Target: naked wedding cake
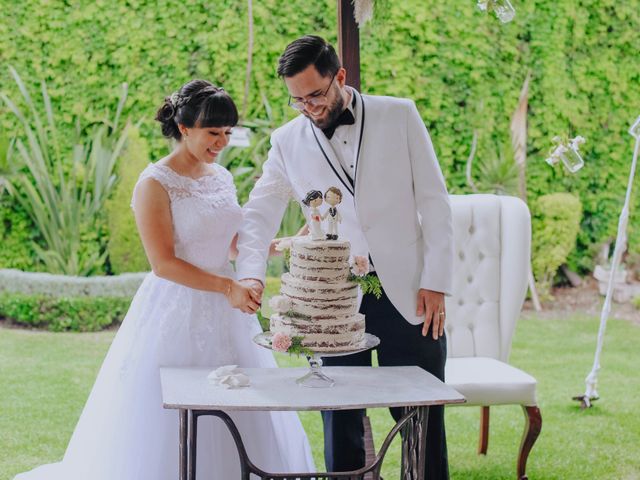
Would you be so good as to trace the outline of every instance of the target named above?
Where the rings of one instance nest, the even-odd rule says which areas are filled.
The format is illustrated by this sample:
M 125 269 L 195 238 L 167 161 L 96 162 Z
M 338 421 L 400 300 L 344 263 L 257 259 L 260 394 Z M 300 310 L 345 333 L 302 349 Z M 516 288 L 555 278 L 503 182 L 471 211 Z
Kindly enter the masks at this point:
M 326 352 L 356 349 L 362 347 L 364 341 L 365 323 L 364 315 L 357 312 L 358 287 L 356 282 L 349 280 L 350 270 L 350 245 L 348 241 L 325 240 L 316 242 L 309 237 L 297 237 L 292 240 L 290 252 L 290 272 L 282 275 L 281 290 L 279 295 L 272 298 L 270 304 L 274 311 L 270 321 L 270 330 L 274 336 L 279 333 L 286 334 L 289 338 L 302 337 L 301 345 L 317 352 Z

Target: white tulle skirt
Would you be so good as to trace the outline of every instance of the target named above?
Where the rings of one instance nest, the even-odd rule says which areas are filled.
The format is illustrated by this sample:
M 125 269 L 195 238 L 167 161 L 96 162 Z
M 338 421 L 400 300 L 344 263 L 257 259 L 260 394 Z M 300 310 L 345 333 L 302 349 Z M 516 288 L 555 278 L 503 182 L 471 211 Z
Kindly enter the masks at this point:
M 261 331 L 256 318 L 231 308 L 223 295 L 194 290 L 160 278 L 151 273 L 146 278 L 134 298 L 129 311 L 113 341 L 61 462 L 43 466 L 17 476 L 15 480 L 174 480 L 178 477 L 178 411 L 162 409 L 159 366 L 197 366 L 214 367 L 231 364 L 247 367 L 277 367 L 271 352 L 254 344 L 251 339 Z M 260 468 L 274 472 L 315 471 L 307 438 L 295 412 L 239 412 L 230 414 L 239 429 L 251 460 Z M 201 417 L 198 424 L 198 445 L 197 460 L 198 478 L 227 480 L 240 478 L 239 458 L 231 436 L 219 419 Z

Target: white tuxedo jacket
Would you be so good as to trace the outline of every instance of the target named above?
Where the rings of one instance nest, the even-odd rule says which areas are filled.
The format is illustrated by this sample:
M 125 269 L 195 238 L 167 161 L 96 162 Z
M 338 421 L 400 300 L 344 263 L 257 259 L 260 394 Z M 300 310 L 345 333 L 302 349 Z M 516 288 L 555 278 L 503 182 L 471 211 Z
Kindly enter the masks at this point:
M 302 114 L 273 132 L 267 161 L 244 209 L 244 220 L 238 240 L 237 278 L 256 278 L 264 281 L 270 242 L 276 235 L 289 200 L 293 198 L 298 201 L 306 214 L 307 210 L 301 202 L 309 190 L 315 189 L 324 192 L 331 186 L 337 186 L 344 194 L 338 207 L 343 219 L 339 229 L 340 238 L 351 242 L 352 255 L 371 255 L 374 267 L 388 298 L 410 324 L 421 324 L 425 318 L 416 316 L 417 294 L 419 287 L 451 295 L 453 254 L 451 209 L 445 184 L 430 137 L 412 100 L 362 95 L 354 91 L 359 110 L 355 131 L 359 132 L 354 157 L 356 168 L 353 189 L 326 136 Z

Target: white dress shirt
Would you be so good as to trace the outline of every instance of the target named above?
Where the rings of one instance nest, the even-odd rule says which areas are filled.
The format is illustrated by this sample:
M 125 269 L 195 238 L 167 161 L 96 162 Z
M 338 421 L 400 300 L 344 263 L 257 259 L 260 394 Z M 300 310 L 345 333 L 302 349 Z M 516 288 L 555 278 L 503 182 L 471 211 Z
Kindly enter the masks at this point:
M 329 142 L 338 160 L 346 173 L 354 180 L 355 174 L 356 163 L 355 152 L 356 144 L 358 140 L 357 121 L 350 125 L 342 125 L 338 126 Z M 355 100 L 354 93 L 350 91 L 347 103 L 347 109 L 352 112 L 353 118 L 357 120 L 359 112 L 359 108 L 358 103 L 352 100 Z

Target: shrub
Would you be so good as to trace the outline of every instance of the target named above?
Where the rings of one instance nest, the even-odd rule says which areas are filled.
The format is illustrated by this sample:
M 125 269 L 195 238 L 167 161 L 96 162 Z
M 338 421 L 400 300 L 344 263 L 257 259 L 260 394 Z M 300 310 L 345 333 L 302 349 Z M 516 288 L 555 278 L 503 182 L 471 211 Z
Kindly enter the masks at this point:
M 60 146 L 50 98 L 45 83 L 42 83 L 42 103 L 46 114 L 44 122 L 24 83 L 16 71 L 10 68 L 14 80 L 22 96 L 23 109 L 4 93 L 0 93 L 0 99 L 13 114 L 21 129 L 21 133 L 16 138 L 14 149 L 10 148 L 7 157 L 7 163 L 15 169 L 8 181 L 8 190 L 30 217 L 42 237 L 43 247 L 33 243 L 34 250 L 50 272 L 74 275 L 87 275 L 101 271 L 107 254 L 102 251 L 99 241 L 103 225 L 101 221 L 102 209 L 115 181 L 114 169 L 116 161 L 124 144 L 126 127 L 121 132 L 118 123 L 127 92 L 125 87 L 112 122 L 105 120 L 91 130 L 87 138 L 80 132 L 72 150 L 67 152 Z
M 582 214 L 582 206 L 579 198 L 567 193 L 555 193 L 539 197 L 532 205 L 532 264 L 533 272 L 538 284 L 540 296 L 549 295 L 553 279 L 559 267 L 564 263 L 575 246 Z
M 519 176 L 518 167 L 511 153 L 511 145 L 506 148 L 496 149 L 495 155 L 491 155 L 478 162 L 477 188 L 483 192 L 488 192 L 500 195 L 518 195 L 518 184 Z
M 132 192 L 140 174 L 149 162 L 149 149 L 147 143 L 136 128 L 131 128 L 128 134 L 126 147 L 119 161 L 118 170 L 118 182 L 111 197 L 106 203 L 109 235 L 108 252 L 110 267 L 113 274 L 148 271 L 150 267 L 139 237 L 133 213 L 130 207 Z
M 8 137 L 4 133 L 0 133 L 0 196 L 3 192 L 4 184 L 4 176 L 10 173 L 10 169 L 7 160 L 7 154 L 9 149 L 10 141 Z
M 640 296 L 638 296 L 634 298 L 632 302 L 634 306 L 638 309 L 640 309 Z
M 31 245 L 37 233 L 33 229 L 28 216 L 7 194 L 6 190 L 11 172 L 7 157 L 10 143 L 8 138 L 4 133 L 0 133 L 0 246 L 0 268 L 13 268 L 34 270 L 36 261 L 36 255 Z
M 79 297 L 57 298 L 51 296 L 18 294 L 14 293 L 1 293 L 0 298 L 0 316 L 11 320 L 16 323 L 33 327 L 46 328 L 52 331 L 98 331 L 114 324 L 122 321 L 129 307 L 131 299 L 127 298 L 97 297 Z
M 33 271 L 41 270 L 42 266 L 38 261 L 37 256 L 32 246 L 38 236 L 28 215 L 6 195 L 0 197 L 0 269 L 10 268 Z

